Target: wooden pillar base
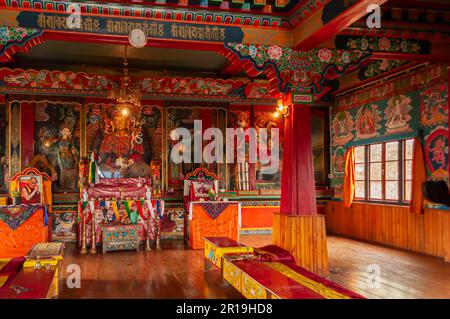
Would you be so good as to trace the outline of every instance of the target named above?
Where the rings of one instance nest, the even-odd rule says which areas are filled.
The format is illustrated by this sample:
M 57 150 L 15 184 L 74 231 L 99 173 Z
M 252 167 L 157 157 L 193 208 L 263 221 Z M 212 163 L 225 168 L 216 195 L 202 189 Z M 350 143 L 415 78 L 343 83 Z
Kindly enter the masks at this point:
M 273 243 L 278 246 L 290 252 L 295 258 L 296 264 L 307 269 L 312 272 L 321 276 L 327 276 L 329 272 L 328 265 L 328 258 L 326 237 L 325 218 L 321 215 L 296 215 L 274 214 L 273 223 Z
M 444 258 L 445 262 L 450 263 L 450 214 L 446 213 L 444 216 L 443 230 Z

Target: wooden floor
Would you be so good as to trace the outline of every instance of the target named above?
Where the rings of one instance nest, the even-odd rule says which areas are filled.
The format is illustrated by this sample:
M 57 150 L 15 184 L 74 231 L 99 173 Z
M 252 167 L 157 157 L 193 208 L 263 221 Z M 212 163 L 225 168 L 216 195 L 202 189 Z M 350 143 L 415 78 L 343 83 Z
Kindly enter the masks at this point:
M 64 284 L 67 274 L 63 271 L 61 298 L 242 298 L 232 287 L 219 288 L 217 284 L 218 271 L 203 272 L 203 251 L 186 249 L 181 240 L 162 240 L 163 250 L 158 252 L 113 252 L 105 254 L 87 255 L 79 255 L 74 245 L 67 245 L 63 268 L 70 264 L 79 264 L 82 272 L 81 289 L 70 289 Z M 330 279 L 349 289 L 359 293 L 369 298 L 450 298 L 450 264 L 436 258 L 339 237 L 328 236 L 328 245 L 330 268 Z M 241 235 L 241 242 L 254 246 L 262 246 L 271 243 L 271 235 Z M 370 273 L 367 271 L 369 265 L 378 265 L 380 272 L 380 288 L 368 287 Z

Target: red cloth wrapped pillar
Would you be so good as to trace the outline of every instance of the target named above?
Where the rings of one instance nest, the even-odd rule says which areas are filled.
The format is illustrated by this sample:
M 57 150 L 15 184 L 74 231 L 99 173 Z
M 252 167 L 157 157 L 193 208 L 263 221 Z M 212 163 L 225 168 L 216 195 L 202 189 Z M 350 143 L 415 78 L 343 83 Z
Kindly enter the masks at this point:
M 306 104 L 298 104 L 290 107 L 290 113 L 285 119 L 282 174 L 281 201 L 280 213 L 288 215 L 317 215 L 315 183 L 311 141 L 310 106 Z
M 285 119 L 283 164 L 282 169 L 282 189 L 280 213 L 273 216 L 273 243 L 288 251 L 294 256 L 296 264 L 322 276 L 326 276 L 328 272 L 328 259 L 326 239 L 325 220 L 324 215 L 317 215 L 316 197 L 311 136 L 310 113 L 310 104 L 294 104 Z

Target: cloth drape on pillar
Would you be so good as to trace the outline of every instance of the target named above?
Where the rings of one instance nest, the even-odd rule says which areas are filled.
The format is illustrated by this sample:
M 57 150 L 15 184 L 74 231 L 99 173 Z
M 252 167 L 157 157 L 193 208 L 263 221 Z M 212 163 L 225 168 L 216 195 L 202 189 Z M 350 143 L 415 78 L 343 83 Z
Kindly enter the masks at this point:
M 317 215 L 316 196 L 313 161 L 311 143 L 310 110 L 308 105 L 295 105 L 290 108 L 290 113 L 285 119 L 282 171 L 281 202 L 280 213 L 290 215 Z
M 423 149 L 419 138 L 415 138 L 414 143 L 413 152 L 412 175 L 411 195 L 410 208 L 410 212 L 420 214 L 423 210 L 423 201 L 424 199 L 422 185 L 426 181 L 427 177 L 424 158 Z
M 345 171 L 343 189 L 344 203 L 344 207 L 348 208 L 352 205 L 354 197 L 355 189 L 355 157 L 354 146 L 347 149 L 345 156 Z

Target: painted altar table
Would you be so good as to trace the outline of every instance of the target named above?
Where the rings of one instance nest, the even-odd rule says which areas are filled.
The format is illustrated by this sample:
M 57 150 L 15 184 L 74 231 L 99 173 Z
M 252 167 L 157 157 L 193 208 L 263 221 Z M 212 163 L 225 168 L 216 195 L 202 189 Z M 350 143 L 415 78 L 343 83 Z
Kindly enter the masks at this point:
M 204 202 L 200 201 L 190 202 L 188 218 L 185 218 L 186 223 L 185 228 L 185 235 L 190 247 L 193 249 L 204 249 L 204 237 L 228 237 L 234 240 L 238 240 L 239 236 L 239 230 L 241 223 L 241 203 L 232 201 L 227 202 L 221 201 L 210 201 Z
M 46 205 L 29 205 L 23 204 L 21 205 L 0 207 L 0 258 L 11 258 L 23 256 L 37 243 L 42 242 L 47 242 L 49 237 L 48 222 L 48 209 Z
M 80 201 L 78 210 L 79 214 L 80 226 L 78 230 L 79 245 L 84 253 L 87 246 L 91 246 L 91 253 L 94 253 L 96 245 L 103 243 L 103 229 L 112 225 L 136 225 L 138 233 L 139 241 L 146 241 L 146 249 L 150 249 L 150 241 L 156 241 L 156 249 L 161 249 L 159 245 L 161 233 L 160 231 L 161 227 L 160 223 L 164 213 L 164 201 L 159 199 L 135 199 L 131 200 L 96 200 Z

